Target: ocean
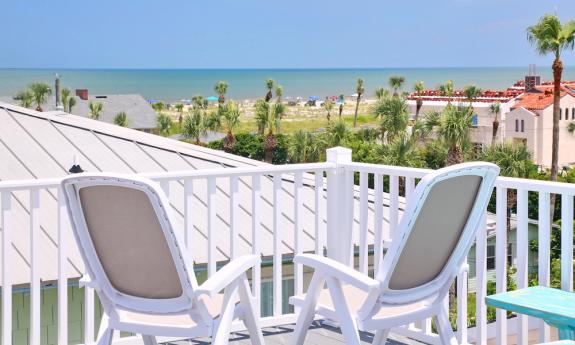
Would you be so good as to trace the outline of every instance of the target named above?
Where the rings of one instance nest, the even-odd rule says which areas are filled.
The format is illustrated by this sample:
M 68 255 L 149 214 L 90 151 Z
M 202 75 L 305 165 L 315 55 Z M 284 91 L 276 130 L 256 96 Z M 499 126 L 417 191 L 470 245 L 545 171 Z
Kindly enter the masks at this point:
M 52 84 L 55 72 L 60 75 L 62 86 L 72 88 L 87 88 L 91 94 L 113 94 L 138 93 L 147 98 L 171 102 L 182 99 L 189 99 L 194 95 L 200 94 L 206 96 L 214 95 L 213 86 L 218 80 L 225 80 L 229 84 L 227 97 L 238 100 L 265 97 L 265 81 L 270 77 L 283 86 L 285 97 L 302 97 L 315 96 L 322 97 L 342 94 L 347 95 L 355 93 L 355 86 L 358 76 L 365 80 L 366 97 L 372 97 L 376 87 L 382 86 L 387 87 L 388 78 L 393 75 L 405 76 L 406 82 L 403 90 L 411 91 L 415 82 L 424 81 L 426 88 L 434 88 L 447 80 L 453 80 L 457 89 L 461 89 L 466 85 L 474 84 L 484 89 L 502 89 L 512 85 L 516 80 L 522 80 L 527 72 L 527 67 L 482 67 L 480 68 L 381 68 L 359 69 L 164 69 L 148 69 L 144 70 L 124 69 L 0 69 L 0 96 L 10 96 L 35 81 L 44 81 Z M 551 80 L 551 66 L 538 66 L 538 71 L 543 80 Z M 575 66 L 565 67 L 563 80 L 575 80 Z

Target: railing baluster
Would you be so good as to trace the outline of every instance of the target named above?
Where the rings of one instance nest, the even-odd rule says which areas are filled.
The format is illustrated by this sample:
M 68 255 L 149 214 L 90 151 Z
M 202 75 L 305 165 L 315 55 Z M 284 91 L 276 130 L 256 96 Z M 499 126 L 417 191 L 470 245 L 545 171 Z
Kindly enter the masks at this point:
M 315 175 L 315 235 L 315 253 L 318 255 L 323 255 L 323 250 L 325 242 L 324 235 L 324 221 L 323 221 L 325 214 L 324 208 L 325 204 L 323 198 L 323 184 L 324 180 L 323 176 L 323 172 L 316 172 Z
M 539 217 L 538 234 L 538 275 L 539 285 L 544 286 L 549 286 L 550 282 L 550 237 L 551 231 L 550 208 L 550 194 L 542 191 L 539 195 L 539 201 L 538 205 L 539 209 L 538 219 Z M 539 320 L 540 326 L 540 342 L 542 343 L 550 341 L 550 328 L 543 320 Z
M 573 195 L 562 194 L 562 204 L 561 215 L 562 219 L 561 226 L 561 286 L 562 290 L 569 291 L 573 290 Z
M 58 345 L 68 345 L 68 293 L 67 255 L 67 247 L 66 234 L 69 229 L 69 221 L 63 188 L 58 188 Z
M 238 177 L 233 175 L 230 179 L 230 253 L 232 259 L 239 257 L 238 256 L 238 247 L 239 237 L 238 233 L 239 229 L 238 222 L 238 203 Z
M 302 253 L 302 237 L 301 214 L 303 204 L 302 203 L 301 193 L 303 185 L 303 178 L 301 172 L 297 172 L 295 175 L 294 192 L 294 219 L 295 251 L 295 255 Z M 294 291 L 296 296 L 303 293 L 303 268 L 301 264 L 294 264 Z
M 528 287 L 528 250 L 529 246 L 528 239 L 528 191 L 520 188 L 517 192 L 517 285 L 519 289 Z M 517 322 L 517 344 L 522 345 L 527 344 L 528 340 L 528 317 L 525 315 L 518 315 Z
M 2 237 L 2 345 L 12 345 L 12 279 L 11 275 L 12 267 L 11 257 L 12 249 L 12 244 L 11 193 L 7 191 L 1 192 L 1 215 Z
M 467 269 L 465 269 L 460 271 L 457 277 L 457 336 L 459 344 L 467 344 L 468 342 L 467 310 L 468 278 L 468 273 Z M 467 259 L 464 261 L 467 262 Z
M 281 229 L 281 209 L 280 205 L 281 195 L 281 174 L 275 174 L 273 177 L 273 237 L 274 235 L 273 244 L 273 272 L 272 276 L 273 282 L 273 315 L 278 316 L 282 314 L 282 252 Z
M 415 188 L 415 179 L 412 177 L 405 177 L 405 193 L 406 203 L 412 194 Z
M 374 174 L 374 223 L 375 227 L 374 254 L 374 276 L 376 276 L 379 265 L 383 257 L 383 189 L 383 176 L 380 174 Z
M 484 213 L 479 224 L 476 239 L 476 343 L 483 345 L 487 343 L 487 307 L 485 303 L 487 279 L 486 261 L 487 249 L 487 239 L 486 218 L 486 214 Z
M 217 268 L 216 255 L 216 231 L 215 227 L 216 217 L 216 181 L 215 177 L 209 177 L 207 180 L 207 204 L 208 214 L 207 225 L 208 247 L 208 276 L 211 277 L 215 273 Z
M 30 274 L 31 272 L 30 281 L 30 344 L 35 345 L 39 345 L 41 340 L 41 333 L 40 286 L 40 278 L 39 257 L 40 253 L 39 244 L 40 239 L 39 236 L 40 227 L 39 219 L 40 215 L 39 194 L 39 190 L 33 188 L 30 192 L 30 267 Z
M 359 269 L 362 273 L 367 274 L 368 272 L 368 244 L 367 240 L 368 210 L 368 174 L 365 172 L 360 172 L 360 198 L 359 220 L 360 224 L 359 231 Z
M 194 196 L 193 191 L 193 179 L 185 179 L 184 182 L 184 235 L 185 243 L 189 251 L 192 249 L 192 240 L 194 231 L 193 222 L 193 216 L 194 212 L 193 205 Z
M 391 175 L 390 178 L 389 188 L 390 202 L 390 206 L 389 210 L 390 216 L 389 218 L 390 236 L 393 241 L 394 235 L 398 222 L 398 211 L 399 205 L 398 201 L 399 189 L 399 177 L 395 175 Z
M 507 189 L 505 188 L 497 187 L 496 194 L 496 289 L 497 293 L 501 293 L 507 291 Z M 507 341 L 507 313 L 504 309 L 498 308 L 496 311 L 496 318 L 497 322 L 496 327 L 496 337 L 498 345 L 506 345 Z
M 259 238 L 261 235 L 260 214 L 261 194 L 261 175 L 253 175 L 252 178 L 252 254 L 261 256 Z M 260 305 L 261 283 L 261 265 L 256 265 L 252 271 L 252 292 L 256 299 L 258 307 Z M 260 308 L 256 308 L 256 313 L 260 314 Z

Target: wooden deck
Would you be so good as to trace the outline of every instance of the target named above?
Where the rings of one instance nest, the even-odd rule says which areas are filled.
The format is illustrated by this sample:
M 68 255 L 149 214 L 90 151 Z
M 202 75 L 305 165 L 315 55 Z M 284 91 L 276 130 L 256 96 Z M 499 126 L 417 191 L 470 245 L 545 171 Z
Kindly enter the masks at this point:
M 332 345 L 345 344 L 345 341 L 339 329 L 325 324 L 320 321 L 316 321 L 310 329 L 306 338 L 305 344 L 316 345 Z M 265 345 L 290 345 L 293 333 L 294 325 L 288 325 L 263 329 Z M 387 341 L 386 345 L 423 344 L 419 342 L 402 336 L 391 334 Z M 233 333 L 233 337 L 230 341 L 230 345 L 251 345 L 247 332 Z M 193 339 L 195 340 L 182 341 L 167 343 L 170 345 L 205 345 L 210 344 L 210 339 Z M 371 344 L 373 337 L 372 333 L 361 333 L 362 344 Z

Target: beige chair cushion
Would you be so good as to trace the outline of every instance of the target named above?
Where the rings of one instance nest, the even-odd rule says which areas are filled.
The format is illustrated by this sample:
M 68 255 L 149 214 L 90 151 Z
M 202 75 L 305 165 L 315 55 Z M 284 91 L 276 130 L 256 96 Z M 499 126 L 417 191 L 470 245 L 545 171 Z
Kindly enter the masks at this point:
M 81 204 L 89 233 L 100 261 L 112 286 L 118 291 L 128 295 L 152 299 L 163 299 L 176 298 L 182 295 L 183 291 L 171 253 L 153 207 L 147 195 L 141 191 L 125 187 L 101 185 L 81 188 L 79 194 Z
M 403 290 L 417 287 L 429 282 L 439 275 L 450 257 L 459 240 L 475 201 L 482 180 L 481 176 L 465 175 L 438 182 L 434 185 L 425 200 L 390 280 L 389 287 L 395 290 Z
M 172 315 L 160 315 L 146 314 L 131 312 L 125 312 L 120 314 L 121 320 L 122 322 L 135 323 L 139 323 L 155 325 L 190 327 L 194 326 L 196 323 L 192 320 L 188 314 Z M 209 313 L 214 319 L 219 317 L 224 299 L 224 294 L 219 294 L 211 298 L 203 294 L 200 298 L 205 304 Z M 237 299 L 233 302 L 237 304 L 240 301 Z
M 367 293 L 360 289 L 348 284 L 343 284 L 342 288 L 346 301 L 351 313 L 353 314 L 357 313 L 367 298 Z M 426 305 L 422 302 L 415 303 L 404 305 L 388 305 L 382 306 L 382 308 L 374 317 L 374 319 L 387 318 L 397 316 L 415 311 L 421 309 Z M 334 310 L 333 303 L 328 289 L 323 289 L 320 294 L 318 300 L 318 307 L 323 307 L 330 310 Z M 291 300 L 294 302 L 294 306 L 302 306 L 306 295 L 307 294 L 295 295 Z

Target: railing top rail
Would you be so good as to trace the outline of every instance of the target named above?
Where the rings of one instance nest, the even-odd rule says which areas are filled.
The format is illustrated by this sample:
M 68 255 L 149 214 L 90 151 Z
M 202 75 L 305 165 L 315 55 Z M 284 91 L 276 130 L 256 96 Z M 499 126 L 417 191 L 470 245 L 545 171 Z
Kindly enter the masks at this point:
M 432 171 L 431 169 L 415 168 L 405 167 L 386 165 L 367 163 L 361 163 L 354 162 L 350 163 L 343 164 L 344 168 L 357 172 L 361 172 L 374 173 L 386 175 L 400 176 L 405 177 L 420 178 L 424 176 Z
M 336 166 L 331 163 L 310 163 L 306 164 L 277 165 L 230 168 L 197 170 L 175 171 L 136 174 L 148 178 L 158 181 L 214 177 L 247 176 L 256 175 L 279 174 L 301 172 L 317 172 L 331 169 Z M 39 179 L 17 180 L 0 181 L 0 192 L 9 191 L 43 189 L 57 188 L 62 180 L 61 178 L 51 178 L 47 179 Z

